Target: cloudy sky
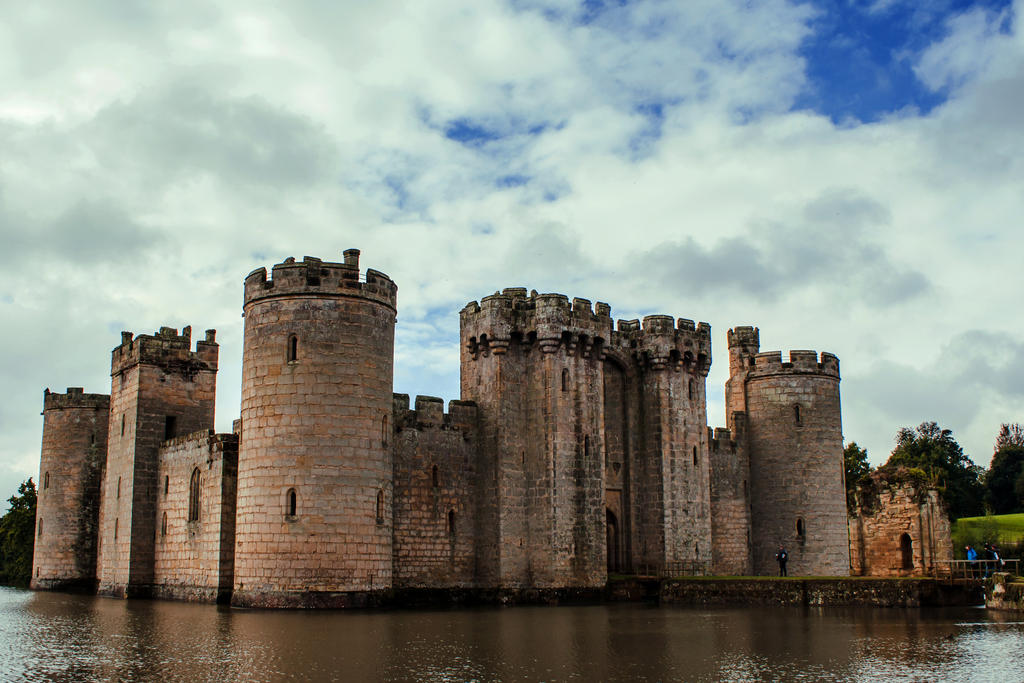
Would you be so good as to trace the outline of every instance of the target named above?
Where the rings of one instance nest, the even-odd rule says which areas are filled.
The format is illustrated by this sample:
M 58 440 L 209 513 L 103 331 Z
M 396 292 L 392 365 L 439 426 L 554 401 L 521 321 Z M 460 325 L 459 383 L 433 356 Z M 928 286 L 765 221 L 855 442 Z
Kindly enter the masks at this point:
M 385 271 L 400 285 L 395 391 L 458 398 L 458 309 L 498 288 L 520 286 L 610 302 L 618 319 L 663 312 L 712 324 L 715 360 L 709 382 L 709 422 L 722 425 L 728 327 L 759 325 L 763 349 L 815 348 L 841 356 L 844 436 L 867 447 L 875 464 L 887 458 L 896 429 L 931 419 L 951 429 L 977 463 L 987 465 L 999 423 L 1024 420 L 1024 319 L 1021 315 L 1024 197 L 1024 1 L 586 0 L 459 0 L 347 2 L 34 1 L 0 7 L 0 498 L 38 470 L 43 388 L 109 392 L 109 354 L 123 330 L 150 334 L 161 325 L 217 328 L 221 349 L 217 427 L 228 431 L 239 406 L 242 277 L 254 268 L 307 254 L 336 260 L 348 246 L 363 249 L 363 265 Z

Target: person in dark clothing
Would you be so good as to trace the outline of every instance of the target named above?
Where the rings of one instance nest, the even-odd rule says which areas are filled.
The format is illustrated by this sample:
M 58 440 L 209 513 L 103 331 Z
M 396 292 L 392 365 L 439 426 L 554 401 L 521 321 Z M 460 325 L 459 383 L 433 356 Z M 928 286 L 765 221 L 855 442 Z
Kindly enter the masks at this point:
M 776 553 L 775 558 L 779 565 L 779 576 L 788 576 L 786 567 L 788 559 L 788 554 L 783 545 L 779 545 L 779 551 Z

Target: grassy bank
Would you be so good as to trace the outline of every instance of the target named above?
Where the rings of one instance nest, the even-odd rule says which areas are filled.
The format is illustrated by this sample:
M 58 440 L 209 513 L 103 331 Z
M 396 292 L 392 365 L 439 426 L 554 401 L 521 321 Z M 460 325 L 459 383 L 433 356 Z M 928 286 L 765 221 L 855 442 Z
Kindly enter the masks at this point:
M 952 532 L 955 556 L 962 559 L 964 554 L 964 547 L 970 544 L 980 551 L 985 542 L 994 542 L 1000 547 L 1003 557 L 1019 558 L 1024 550 L 1024 513 L 1002 515 L 992 515 L 959 519 L 954 522 Z

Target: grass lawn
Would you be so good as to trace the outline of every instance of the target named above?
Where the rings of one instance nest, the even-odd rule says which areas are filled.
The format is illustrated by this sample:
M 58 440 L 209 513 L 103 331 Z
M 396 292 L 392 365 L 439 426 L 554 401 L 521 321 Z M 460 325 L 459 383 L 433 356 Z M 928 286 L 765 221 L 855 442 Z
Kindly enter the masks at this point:
M 1012 544 L 1024 541 L 1024 512 L 1015 514 L 961 518 L 954 522 L 952 531 L 954 539 L 970 536 L 984 537 L 989 540 L 1004 544 Z M 989 537 L 995 535 L 998 541 Z

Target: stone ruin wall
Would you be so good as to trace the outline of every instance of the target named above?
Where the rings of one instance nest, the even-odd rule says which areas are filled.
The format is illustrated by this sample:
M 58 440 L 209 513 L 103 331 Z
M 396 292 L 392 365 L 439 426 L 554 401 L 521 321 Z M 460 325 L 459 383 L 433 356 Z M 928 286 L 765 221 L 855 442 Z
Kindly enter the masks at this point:
M 858 507 L 857 513 L 849 518 L 850 574 L 856 576 L 876 576 L 885 577 L 930 575 L 933 571 L 942 571 L 953 558 L 950 521 L 938 492 L 933 489 L 923 489 L 911 482 L 881 482 L 877 484 L 877 498 Z M 911 566 L 905 566 L 902 542 L 904 533 L 910 538 Z M 857 492 L 860 499 L 864 499 L 864 490 Z
M 393 580 L 395 588 L 471 588 L 476 582 L 477 517 L 474 490 L 476 470 L 476 405 L 463 401 L 450 401 L 448 413 L 444 413 L 441 398 L 416 396 L 414 410 L 409 410 L 409 395 L 394 394 L 394 491 L 392 508 L 394 533 L 393 548 Z
M 751 550 L 749 483 L 749 463 L 746 451 L 742 414 L 733 416 L 732 424 L 736 425 L 737 433 L 721 428 L 715 429 L 710 439 L 711 469 L 710 497 L 711 506 L 713 563 L 712 574 L 746 576 L 752 575 Z
M 164 442 L 159 452 L 156 504 L 157 527 L 154 560 L 154 594 L 159 597 L 208 602 L 222 601 L 230 594 L 233 584 L 233 565 L 238 446 L 237 436 L 230 434 L 217 435 L 207 429 Z M 199 518 L 193 522 L 188 519 L 193 472 L 199 470 Z
M 36 542 L 34 548 L 31 587 L 35 589 L 94 588 L 96 574 L 96 547 L 99 507 L 99 486 L 106 456 L 109 405 L 110 396 L 101 394 L 85 394 L 81 388 L 68 388 L 66 395 L 45 391 L 43 415 L 44 420 L 37 501 Z

